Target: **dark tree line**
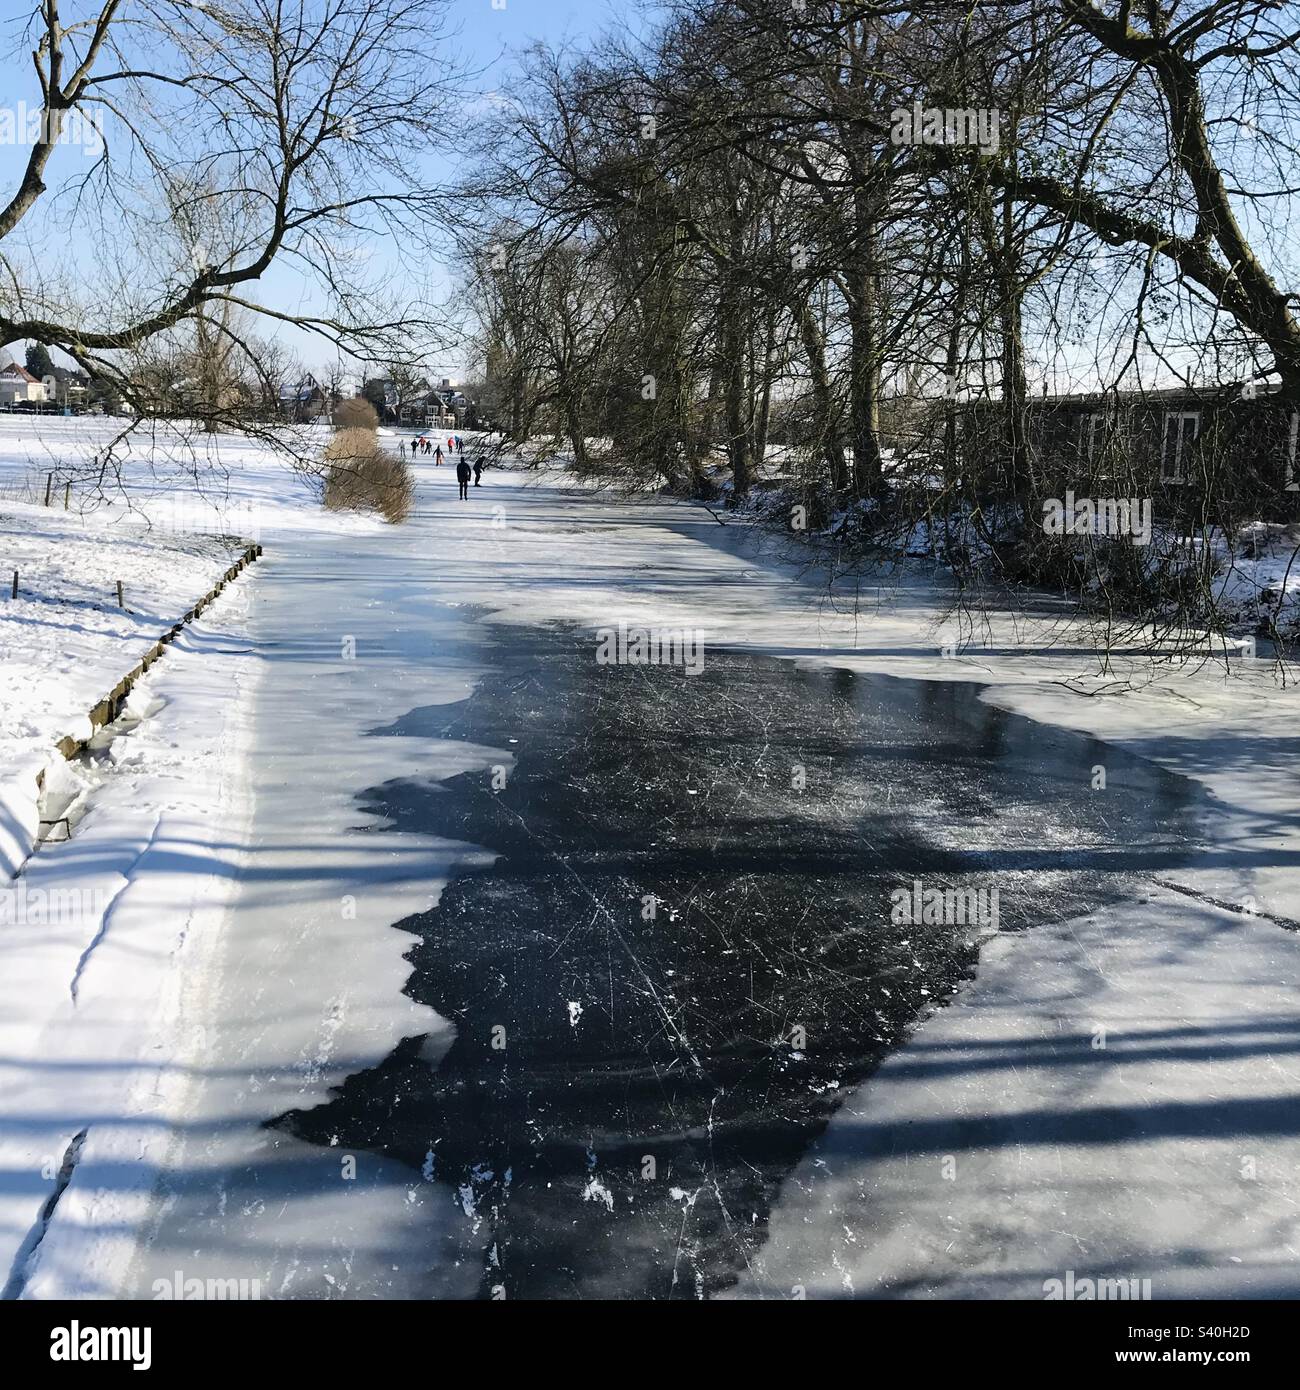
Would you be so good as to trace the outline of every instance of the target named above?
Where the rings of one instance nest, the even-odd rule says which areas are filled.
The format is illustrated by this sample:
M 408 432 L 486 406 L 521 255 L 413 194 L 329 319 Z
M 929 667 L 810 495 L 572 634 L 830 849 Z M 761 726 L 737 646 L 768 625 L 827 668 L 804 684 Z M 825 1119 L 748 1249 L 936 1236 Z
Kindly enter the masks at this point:
M 1001 528 L 1024 529 L 1062 474 L 1042 448 L 1039 403 L 1046 394 L 1140 392 L 1173 385 L 1251 395 L 1256 386 L 1300 406 L 1300 337 L 1286 224 L 1294 186 L 1300 10 L 1288 3 L 1047 0 L 969 5 L 837 4 L 811 0 L 687 0 L 650 41 L 604 40 L 575 55 L 536 49 L 484 132 L 463 251 L 494 415 L 515 441 L 563 439 L 578 467 L 702 496 L 722 485 L 742 499 L 776 458 L 813 520 L 864 507 L 881 524 L 942 516 L 996 552 Z M 1200 525 L 1224 524 L 1280 486 L 1275 471 L 1224 457 L 1196 494 Z M 1113 449 L 1097 482 L 1151 489 L 1142 475 L 1117 480 Z

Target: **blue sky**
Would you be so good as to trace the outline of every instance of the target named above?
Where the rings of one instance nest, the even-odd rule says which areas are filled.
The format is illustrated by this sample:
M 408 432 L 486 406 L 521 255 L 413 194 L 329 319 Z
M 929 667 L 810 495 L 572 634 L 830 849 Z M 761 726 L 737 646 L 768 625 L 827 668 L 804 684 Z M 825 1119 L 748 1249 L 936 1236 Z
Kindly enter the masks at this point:
M 579 43 L 607 27 L 635 26 L 643 8 L 626 0 L 495 0 L 452 0 L 447 12 L 452 38 L 431 51 L 430 62 L 456 62 L 471 73 L 463 97 L 469 103 L 483 94 L 507 87 L 516 54 L 538 39 L 553 45 Z M 14 48 L 22 29 L 14 20 L 0 20 L 0 111 L 15 109 L 21 101 L 34 108 L 40 103 L 34 72 L 23 45 Z M 266 304 L 291 312 L 314 306 L 311 284 L 290 269 L 273 269 L 258 286 L 258 297 Z M 310 370 L 324 368 L 331 356 L 324 342 L 292 329 L 283 329 L 279 335 Z M 0 195 L 6 202 L 23 168 L 27 151 L 20 145 L 0 143 Z M 53 189 L 87 159 L 82 150 L 71 146 L 57 151 L 47 182 Z M 428 278 L 434 302 L 449 295 L 452 288 L 441 265 L 421 265 L 419 273 Z M 459 376 L 463 364 L 454 348 L 446 360 L 427 363 L 431 374 Z M 373 263 L 404 281 L 412 271 L 385 249 Z M 452 172 L 450 163 L 437 153 L 426 166 L 426 171 L 439 180 Z M 54 252 L 56 260 L 76 260 L 76 250 L 65 245 Z M 22 345 L 12 345 L 1 357 L 22 357 Z M 39 236 L 39 220 L 31 223 Z
M 497 0 L 505 6 L 496 10 L 490 0 L 454 0 L 450 10 L 454 25 L 461 30 L 460 44 L 467 54 L 486 62 L 491 61 L 504 50 L 515 50 L 538 38 L 557 43 L 564 39 L 582 39 L 608 26 L 626 21 L 633 12 L 633 7 L 618 0 L 526 0 Z M 497 62 L 488 77 L 499 77 L 505 69 Z

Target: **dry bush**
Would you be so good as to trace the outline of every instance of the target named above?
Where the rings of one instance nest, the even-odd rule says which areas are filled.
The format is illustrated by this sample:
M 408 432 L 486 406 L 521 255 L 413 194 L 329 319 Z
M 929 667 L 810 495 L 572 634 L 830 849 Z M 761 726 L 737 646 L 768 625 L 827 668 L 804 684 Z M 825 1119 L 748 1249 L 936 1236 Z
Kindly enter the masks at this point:
M 362 397 L 353 397 L 341 401 L 334 407 L 332 418 L 333 423 L 339 430 L 356 429 L 375 430 L 380 422 L 373 403 Z
M 329 510 L 376 510 L 388 521 L 395 524 L 405 521 L 410 513 L 413 500 L 413 483 L 405 462 L 382 448 L 374 431 L 362 428 L 349 428 L 338 431 L 325 450 L 326 467 L 324 503 Z

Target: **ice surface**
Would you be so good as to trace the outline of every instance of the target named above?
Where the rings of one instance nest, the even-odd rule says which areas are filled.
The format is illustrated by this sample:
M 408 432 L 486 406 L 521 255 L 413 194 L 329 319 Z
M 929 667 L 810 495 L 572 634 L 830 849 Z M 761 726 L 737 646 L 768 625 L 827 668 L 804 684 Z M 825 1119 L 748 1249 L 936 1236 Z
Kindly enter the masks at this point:
M 1298 938 L 1276 923 L 1300 920 L 1294 775 L 1296 696 L 1260 665 L 1226 681 L 1216 669 L 1155 671 L 1141 658 L 1121 658 L 1107 674 L 1059 629 L 1005 616 L 950 658 L 943 647 L 960 638 L 936 578 L 916 571 L 829 603 L 814 580 L 696 507 L 656 500 L 620 501 L 560 486 L 554 476 L 489 473 L 469 504 L 458 504 L 445 470 L 422 469 L 419 515 L 402 531 L 320 517 L 251 445 L 229 446 L 230 486 L 262 508 L 267 556 L 147 679 L 162 709 L 134 731 L 71 844 L 42 851 L 36 867 L 62 885 L 112 893 L 112 910 L 55 932 L 9 939 L 1 1028 L 0 1155 L 13 1178 L 0 1205 L 0 1240 L 26 1296 L 150 1292 L 160 1278 L 244 1273 L 275 1294 L 474 1293 L 495 1258 L 486 1163 L 468 1181 L 473 1219 L 442 1185 L 436 1134 L 411 1135 L 414 1165 L 260 1128 L 280 1114 L 319 1111 L 332 1086 L 379 1064 L 408 1036 L 428 1071 L 456 1046 L 453 1022 L 403 993 L 411 937 L 391 924 L 434 906 L 452 874 L 491 862 L 455 828 L 382 827 L 374 789 L 511 767 L 530 729 L 482 745 L 402 725 L 412 710 L 447 705 L 474 690 L 485 670 L 477 628 L 486 610 L 507 631 L 562 617 L 593 631 L 620 622 L 702 632 L 706 649 L 749 648 L 816 666 L 984 684 L 983 701 L 1092 736 L 1103 768 L 1114 745 L 1197 782 L 1211 798 L 1212 845 L 1189 867 L 1160 864 L 1149 888 L 1146 898 L 986 944 L 984 973 L 956 1007 L 940 1011 L 872 1082 L 836 1088 L 844 1108 L 779 1194 L 748 1293 L 999 1290 L 1039 1298 L 1044 1277 L 1122 1271 L 1155 1278 L 1158 1292 L 1293 1288 L 1283 1255 L 1298 1239 L 1283 1178 L 1296 1167 L 1290 990 Z M 555 998 L 557 1027 L 579 1040 L 594 1023 L 591 998 L 565 983 Z M 36 1228 L 70 1144 L 87 1131 L 48 1232 Z M 912 1158 L 887 1155 L 881 1145 L 923 1116 L 929 1126 Z M 679 1230 L 698 1206 L 698 1188 L 666 1176 Z M 611 1214 L 578 1186 L 574 1203 L 594 1218 Z M 933 847 L 961 847 L 963 826 L 950 824 Z M 935 1178 L 938 1152 L 955 1157 L 956 1179 Z M 1062 783 L 1061 802 L 1105 794 Z M 608 1162 L 596 1177 L 620 1205 Z M 1106 1027 L 1106 1050 L 1091 1047 L 1094 1023 Z M 1044 862 L 1069 850 L 1048 838 Z

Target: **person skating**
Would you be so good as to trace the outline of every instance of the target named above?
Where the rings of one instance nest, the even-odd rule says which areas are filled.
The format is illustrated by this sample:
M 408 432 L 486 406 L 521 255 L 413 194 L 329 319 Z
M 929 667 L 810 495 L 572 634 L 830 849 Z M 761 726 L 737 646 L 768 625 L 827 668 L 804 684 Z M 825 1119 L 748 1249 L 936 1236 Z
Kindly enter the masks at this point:
M 435 466 L 440 466 L 443 462 L 443 453 L 440 443 L 436 448 L 434 453 L 435 461 Z
M 459 500 L 468 500 L 468 486 L 471 475 L 471 467 L 462 457 L 457 466 L 456 471 L 459 488 Z
M 484 465 L 483 460 L 481 456 L 476 456 L 473 466 L 474 486 L 476 487 L 480 486 L 480 480 Z

